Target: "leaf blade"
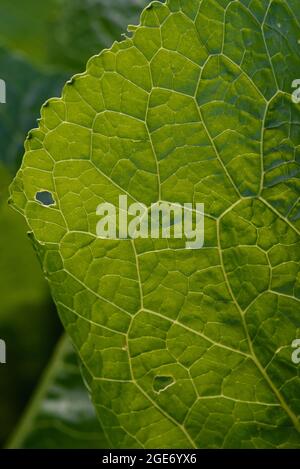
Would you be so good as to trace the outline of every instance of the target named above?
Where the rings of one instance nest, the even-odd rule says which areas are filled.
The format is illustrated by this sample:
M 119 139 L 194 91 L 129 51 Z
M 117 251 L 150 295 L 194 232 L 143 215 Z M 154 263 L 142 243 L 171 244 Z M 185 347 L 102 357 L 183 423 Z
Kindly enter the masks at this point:
M 276 37 L 264 31 L 265 21 L 278 21 L 279 11 L 286 25 L 290 14 L 287 1 L 273 2 L 263 15 L 256 5 L 194 1 L 187 3 L 170 0 L 166 4 L 152 3 L 143 12 L 140 25 L 129 38 L 90 60 L 86 74 L 75 77 L 65 88 L 62 101 L 51 101 L 43 113 L 38 142 L 36 131 L 27 143 L 27 159 L 33 151 L 50 166 L 50 179 L 36 164 L 35 169 L 40 184 L 54 195 L 57 206 L 49 211 L 33 202 L 34 195 L 41 187 L 32 182 L 28 168 L 24 165 L 12 189 L 13 201 L 25 215 L 42 253 L 43 264 L 63 321 L 92 377 L 91 386 L 94 403 L 113 447 L 299 447 L 299 371 L 290 361 L 289 347 L 299 328 L 299 299 L 298 278 L 299 253 L 297 164 L 291 151 L 286 157 L 272 147 L 275 138 L 279 149 L 289 128 L 280 111 L 292 108 L 295 117 L 299 111 L 293 104 L 280 98 L 288 85 L 278 80 L 279 69 L 270 56 L 268 47 L 280 48 Z M 205 249 L 193 252 L 185 250 L 182 242 L 160 240 L 110 241 L 97 239 L 95 235 L 95 206 L 104 201 L 115 204 L 120 194 L 148 204 L 161 198 L 173 202 L 205 202 L 207 219 Z M 253 69 L 249 61 L 241 65 L 237 53 L 242 41 L 246 58 L 250 53 L 249 38 L 256 42 L 258 33 L 263 67 L 267 74 L 278 79 L 266 89 L 262 73 L 252 77 Z M 200 27 L 217 18 L 222 27 L 217 36 L 206 45 Z M 282 164 L 278 173 L 268 175 L 267 165 L 273 166 L 279 155 L 297 170 L 286 171 Z M 282 128 L 279 133 L 269 109 L 271 92 L 277 105 L 275 114 Z M 236 22 L 248 28 L 246 38 L 231 32 Z M 152 383 L 171 382 L 158 393 Z M 270 364 L 264 360 L 264 341 L 271 356 Z M 297 152 L 297 139 L 294 134 L 288 145 Z M 234 15 L 230 23 L 223 20 L 226 14 Z M 278 334 L 273 333 L 279 321 L 282 327 Z M 55 112 L 59 120 L 50 122 Z M 76 113 L 72 107 L 76 95 Z M 291 126 L 298 125 L 296 116 Z

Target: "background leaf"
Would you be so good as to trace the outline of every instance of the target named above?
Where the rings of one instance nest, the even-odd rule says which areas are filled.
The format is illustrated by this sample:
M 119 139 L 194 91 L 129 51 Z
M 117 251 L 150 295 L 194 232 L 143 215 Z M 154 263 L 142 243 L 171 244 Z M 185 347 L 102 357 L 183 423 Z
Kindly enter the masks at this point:
M 24 136 L 30 129 L 36 125 L 36 121 L 41 105 L 49 96 L 59 95 L 62 86 L 67 77 L 65 74 L 45 74 L 34 67 L 15 53 L 6 50 L 2 48 L 0 51 L 0 61 L 1 79 L 5 80 L 7 94 L 6 99 L 7 103 L 0 106 L 0 161 L 13 173 L 19 166 L 23 152 L 24 142 Z
M 63 336 L 59 343 L 52 359 L 32 400 L 31 404 L 27 410 L 20 425 L 9 446 L 10 448 L 37 449 L 56 449 L 85 448 L 92 449 L 107 448 L 108 444 L 99 424 L 98 420 L 83 383 L 74 351 L 67 337 Z
M 0 368 L 0 411 L 1 417 L 0 444 L 4 442 L 16 423 L 34 388 L 35 384 L 49 357 L 61 331 L 60 325 L 36 256 L 28 239 L 26 223 L 7 206 L 8 187 L 21 161 L 24 137 L 30 128 L 36 124 L 36 119 L 42 102 L 52 94 L 58 94 L 66 75 L 53 74 L 47 75 L 37 69 L 13 52 L 0 47 L 0 65 L 1 77 L 6 83 L 6 104 L 0 104 L 0 241 L 1 245 L 0 266 L 0 337 L 6 341 L 8 364 Z
M 26 225 L 19 215 L 11 210 L 7 205 L 8 190 L 8 184 L 11 179 L 11 174 L 0 165 L 0 243 L 1 247 L 0 264 L 0 337 L 6 341 L 7 347 L 7 365 L 1 365 L 0 372 L 0 413 L 1 417 L 0 442 L 6 441 L 7 436 L 14 426 L 30 395 L 37 379 L 47 362 L 49 356 L 60 332 L 60 325 L 57 319 L 55 310 L 50 299 L 47 285 L 41 273 L 40 266 L 26 234 Z
M 47 68 L 55 68 L 60 70 L 77 71 L 82 68 L 90 56 L 111 45 L 114 40 L 120 39 L 128 24 L 135 23 L 142 8 L 147 4 L 146 0 L 93 0 L 49 0 L 45 2 L 38 2 L 34 0 L 27 0 L 25 10 L 22 0 L 0 0 L 1 10 L 0 26 L 2 43 L 10 49 L 24 53 L 28 59 Z

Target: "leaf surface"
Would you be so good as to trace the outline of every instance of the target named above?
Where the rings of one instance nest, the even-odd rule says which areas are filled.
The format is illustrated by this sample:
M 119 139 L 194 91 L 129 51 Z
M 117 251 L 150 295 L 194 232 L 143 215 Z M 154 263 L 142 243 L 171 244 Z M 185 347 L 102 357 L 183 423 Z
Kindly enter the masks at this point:
M 51 100 L 43 107 L 40 127 L 29 134 L 23 164 L 12 187 L 12 199 L 15 207 L 26 216 L 63 322 L 87 370 L 94 404 L 111 447 L 224 448 L 300 448 L 299 368 L 291 362 L 291 342 L 300 335 L 299 304 L 299 240 L 300 218 L 299 191 L 299 107 L 291 101 L 291 85 L 299 69 L 300 18 L 294 1 L 169 0 L 165 5 L 155 1 L 143 12 L 140 25 L 132 29 L 132 36 L 90 60 L 85 73 L 74 77 L 65 87 L 62 99 Z M 186 250 L 183 240 L 102 240 L 96 237 L 96 206 L 104 201 L 118 205 L 119 194 L 149 205 L 158 201 L 205 203 L 205 247 L 199 250 Z M 35 200 L 39 191 L 50 192 L 56 204 L 47 207 Z

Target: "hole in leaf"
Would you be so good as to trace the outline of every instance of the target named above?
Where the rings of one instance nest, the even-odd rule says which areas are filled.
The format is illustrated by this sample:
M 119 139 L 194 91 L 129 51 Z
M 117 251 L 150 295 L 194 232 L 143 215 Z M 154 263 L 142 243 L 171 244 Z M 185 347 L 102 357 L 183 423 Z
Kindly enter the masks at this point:
M 167 388 L 171 386 L 174 382 L 174 381 L 173 377 L 169 376 L 156 376 L 153 381 L 153 390 L 158 393 L 159 393 L 163 391 Z
M 35 196 L 36 201 L 40 202 L 42 205 L 46 206 L 50 206 L 55 204 L 55 201 L 51 192 L 47 191 L 39 191 L 41 192 L 37 192 Z

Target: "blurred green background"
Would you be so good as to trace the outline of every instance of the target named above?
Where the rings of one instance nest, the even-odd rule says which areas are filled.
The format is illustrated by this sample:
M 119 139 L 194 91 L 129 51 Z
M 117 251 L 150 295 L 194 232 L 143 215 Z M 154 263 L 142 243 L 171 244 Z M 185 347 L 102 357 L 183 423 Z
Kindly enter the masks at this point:
M 0 0 L 0 79 L 5 80 L 7 89 L 6 104 L 0 104 L 0 338 L 7 342 L 7 364 L 0 366 L 0 446 L 21 447 L 107 447 L 108 443 L 96 420 L 81 379 L 71 346 L 65 338 L 40 267 L 26 232 L 26 227 L 21 217 L 7 206 L 8 187 L 21 162 L 26 134 L 31 128 L 36 127 L 40 108 L 44 101 L 53 96 L 60 96 L 63 84 L 74 73 L 82 72 L 89 57 L 110 46 L 114 40 L 120 40 L 128 24 L 137 24 L 141 10 L 148 2 L 144 0 L 49 0 L 42 2 L 34 0 Z M 77 413 L 70 410 L 70 402 L 77 401 Z

